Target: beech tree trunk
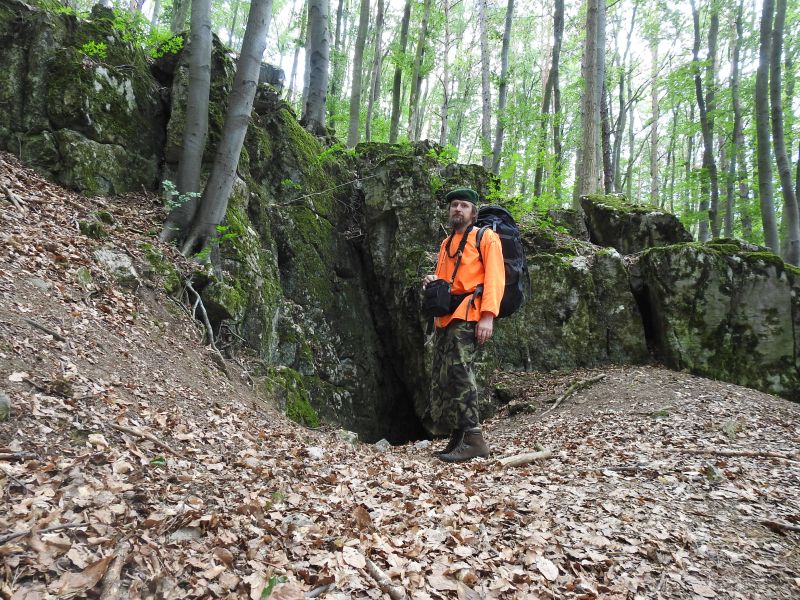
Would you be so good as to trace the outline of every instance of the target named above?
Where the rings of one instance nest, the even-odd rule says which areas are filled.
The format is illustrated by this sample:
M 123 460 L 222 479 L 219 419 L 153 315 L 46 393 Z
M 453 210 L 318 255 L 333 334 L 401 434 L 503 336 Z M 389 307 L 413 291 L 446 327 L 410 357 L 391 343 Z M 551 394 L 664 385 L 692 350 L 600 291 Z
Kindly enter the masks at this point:
M 439 141 L 440 145 L 445 146 L 448 133 L 448 125 L 450 90 L 449 56 L 450 46 L 450 24 L 449 20 L 450 0 L 443 0 L 444 24 L 444 35 L 442 59 L 442 68 L 443 72 L 442 77 L 442 103 L 440 109 L 441 122 L 440 126 Z
M 371 127 L 374 108 L 379 99 L 380 83 L 380 77 L 382 61 L 382 42 L 384 19 L 384 0 L 378 0 L 378 5 L 375 30 L 373 62 L 372 63 L 370 87 L 365 125 L 365 137 L 366 141 L 371 141 Z
M 498 94 L 497 120 L 492 162 L 492 172 L 498 175 L 500 165 L 504 134 L 506 117 L 505 112 L 507 100 L 509 60 L 509 52 L 514 6 L 514 0 L 508 0 L 501 54 L 501 65 L 500 82 Z
M 421 72 L 428 27 L 431 9 L 431 0 L 424 0 L 423 15 L 419 32 L 411 81 L 411 87 L 409 103 L 409 117 L 407 127 L 407 138 L 412 141 L 416 139 L 416 134 L 419 124 L 419 104 L 422 80 Z
M 786 14 L 786 0 L 777 0 L 775 8 L 775 16 L 773 25 L 769 83 L 770 93 L 772 132 L 772 139 L 784 203 L 784 219 L 787 237 L 787 243 L 784 254 L 785 260 L 794 265 L 800 264 L 800 220 L 798 216 L 798 206 L 794 191 L 790 164 L 787 153 L 784 136 L 781 84 L 781 58 L 783 43 L 783 33 Z
M 581 144 L 582 156 L 577 174 L 578 184 L 578 193 L 574 200 L 574 208 L 580 211 L 579 197 L 597 192 L 601 188 L 600 175 L 600 124 L 601 100 L 603 85 L 603 56 L 605 45 L 604 33 L 605 7 L 605 0 L 588 0 L 586 23 L 586 38 L 582 65 L 583 93 L 581 105 L 581 121 L 582 139 Z
M 491 166 L 491 99 L 490 76 L 490 63 L 488 39 L 487 6 L 487 0 L 478 0 L 479 18 L 479 28 L 481 63 L 482 103 L 481 136 L 480 147 L 483 167 L 488 170 Z
M 539 156 L 536 161 L 536 167 L 534 175 L 534 196 L 541 197 L 544 171 L 544 162 L 543 157 L 546 146 L 546 130 L 552 95 L 554 105 L 552 121 L 554 152 L 554 162 L 557 169 L 561 159 L 560 138 L 560 105 L 559 72 L 561 45 L 563 36 L 564 20 L 564 0 L 555 0 L 554 9 L 553 32 L 553 43 L 551 63 L 544 90 L 541 112 L 542 116 L 540 123 L 540 145 Z M 556 185 L 556 190 L 561 186 Z
M 355 146 L 359 140 L 362 81 L 363 53 L 369 24 L 369 15 L 370 11 L 369 0 L 360 0 L 360 15 L 353 59 L 350 103 L 349 112 L 349 121 L 347 145 L 350 149 Z
M 771 250 L 776 253 L 780 253 L 778 230 L 773 205 L 772 163 L 770 137 L 769 88 L 768 84 L 771 47 L 771 40 L 774 5 L 774 0 L 763 0 L 760 25 L 759 62 L 756 74 L 755 97 L 758 179 L 758 188 L 765 244 Z
M 200 193 L 200 180 L 208 127 L 208 113 L 211 66 L 212 39 L 210 13 L 211 0 L 194 0 L 192 4 L 189 52 L 189 66 L 187 98 L 182 150 L 177 173 L 177 188 L 180 195 Z M 162 241 L 171 241 L 180 236 L 184 227 L 193 220 L 199 203 L 198 198 L 194 195 L 170 212 L 161 234 Z
M 329 0 L 309 0 L 308 40 L 307 53 L 308 93 L 301 121 L 307 130 L 319 136 L 325 133 L 326 99 L 328 84 L 330 57 L 330 45 L 328 25 L 329 7 Z
M 658 93 L 658 45 L 659 41 L 657 37 L 651 41 L 652 76 L 651 89 L 651 106 L 652 122 L 650 134 L 650 203 L 656 207 L 659 203 L 659 180 L 658 147 L 659 138 L 658 127 L 658 122 L 660 115 Z
M 733 47 L 732 61 L 731 90 L 733 114 L 733 141 L 731 153 L 730 176 L 729 184 L 733 187 L 738 180 L 738 202 L 736 203 L 740 217 L 743 236 L 747 239 L 752 239 L 752 221 L 749 214 L 749 201 L 750 195 L 746 163 L 743 153 L 739 150 L 745 148 L 745 141 L 743 129 L 739 88 L 739 72 L 740 54 L 743 37 L 742 17 L 744 0 L 740 0 L 737 9 L 735 20 L 736 37 Z M 733 224 L 731 222 L 731 233 L 728 233 L 728 226 L 726 222 L 726 237 L 732 236 Z
M 176 35 L 184 31 L 191 4 L 191 0 L 174 0 L 173 5 L 173 12 L 170 29 L 173 35 Z
M 219 143 L 213 167 L 196 215 L 182 238 L 181 251 L 186 257 L 203 249 L 216 233 L 216 228 L 222 221 L 226 212 L 230 195 L 236 178 L 236 170 L 251 116 L 253 100 L 257 87 L 262 57 L 266 46 L 266 36 L 271 16 L 272 0 L 252 0 L 240 55 L 224 121 L 222 138 Z
M 151 17 L 150 24 L 151 28 L 156 28 L 158 24 L 161 11 L 161 0 L 155 0 L 153 10 Z
M 344 16 L 345 0 L 339 0 L 337 7 L 333 52 L 330 58 L 331 72 L 330 77 L 330 92 L 327 97 L 328 118 L 332 123 L 336 115 L 338 100 L 344 83 L 346 66 L 344 42 L 345 34 L 343 30 L 346 25 L 346 17 Z
M 240 0 L 235 0 L 232 20 L 228 32 L 228 42 L 227 44 L 229 48 L 233 48 L 233 40 L 235 33 L 235 29 L 237 24 L 240 2 Z
M 300 48 L 305 45 L 306 31 L 308 0 L 304 0 L 302 9 L 299 16 L 300 22 L 300 32 L 298 37 L 296 38 L 290 77 L 289 84 L 287 88 L 286 100 L 291 104 L 294 94 L 294 89 L 296 84 L 297 70 Z M 303 105 L 304 105 L 307 93 L 307 90 L 304 84 L 304 89 L 301 95 Z
M 402 20 L 401 19 L 399 56 L 395 60 L 395 70 L 393 82 L 392 97 L 392 110 L 390 120 L 390 126 L 389 143 L 396 143 L 399 127 L 399 122 L 401 109 L 402 67 L 407 47 L 408 37 L 408 32 L 411 9 L 411 0 L 406 0 Z

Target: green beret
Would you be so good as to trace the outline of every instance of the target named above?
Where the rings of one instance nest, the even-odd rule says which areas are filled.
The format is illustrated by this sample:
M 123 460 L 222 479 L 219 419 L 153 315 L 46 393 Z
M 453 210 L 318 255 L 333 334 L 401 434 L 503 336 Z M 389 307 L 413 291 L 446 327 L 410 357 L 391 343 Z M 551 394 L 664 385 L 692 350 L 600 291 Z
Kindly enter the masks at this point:
M 477 206 L 478 204 L 478 194 L 473 190 L 469 188 L 459 188 L 451 190 L 446 196 L 445 199 L 448 203 L 449 202 L 454 199 L 462 199 L 472 203 Z

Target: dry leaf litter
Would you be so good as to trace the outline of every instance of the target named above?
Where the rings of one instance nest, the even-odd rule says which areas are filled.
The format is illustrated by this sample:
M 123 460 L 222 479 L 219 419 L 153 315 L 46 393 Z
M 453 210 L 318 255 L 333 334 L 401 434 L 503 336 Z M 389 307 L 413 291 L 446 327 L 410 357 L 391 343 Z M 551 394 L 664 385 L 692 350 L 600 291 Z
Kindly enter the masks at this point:
M 545 374 L 498 374 L 496 384 L 505 388 L 511 403 L 484 427 L 496 454 L 489 460 L 449 466 L 432 458 L 424 442 L 381 451 L 334 431 L 305 429 L 288 421 L 255 393 L 242 363 L 228 363 L 230 380 L 221 373 L 202 341 L 202 328 L 162 291 L 157 273 L 140 273 L 143 284 L 121 288 L 99 263 L 98 250 L 127 257 L 142 271 L 149 243 L 187 271 L 192 267 L 154 237 L 165 214 L 157 198 L 145 194 L 103 199 L 87 199 L 50 184 L 6 154 L 0 156 L 0 392 L 11 405 L 11 419 L 0 424 L 0 559 L 0 597 L 13 600 L 48 598 L 305 598 L 793 598 L 800 598 L 800 406 L 768 395 L 650 366 Z M 98 211 L 109 212 L 108 237 L 98 240 L 80 234 L 79 223 Z M 532 451 L 539 446 L 552 450 L 552 458 L 504 469 L 493 459 Z M 549 404 L 572 383 L 603 373 L 607 376 L 543 415 Z

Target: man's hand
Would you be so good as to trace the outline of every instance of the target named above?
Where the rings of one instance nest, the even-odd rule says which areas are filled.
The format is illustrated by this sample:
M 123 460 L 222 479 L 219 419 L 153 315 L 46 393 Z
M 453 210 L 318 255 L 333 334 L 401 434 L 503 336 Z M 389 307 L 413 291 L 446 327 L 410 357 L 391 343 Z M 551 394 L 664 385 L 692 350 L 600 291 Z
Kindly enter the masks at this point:
M 423 278 L 422 282 L 422 286 L 423 290 L 427 287 L 428 284 L 436 280 L 437 278 L 435 274 L 428 274 Z
M 476 326 L 476 340 L 479 345 L 483 344 L 491 338 L 493 331 L 493 324 L 494 316 L 488 312 L 482 312 L 481 317 Z

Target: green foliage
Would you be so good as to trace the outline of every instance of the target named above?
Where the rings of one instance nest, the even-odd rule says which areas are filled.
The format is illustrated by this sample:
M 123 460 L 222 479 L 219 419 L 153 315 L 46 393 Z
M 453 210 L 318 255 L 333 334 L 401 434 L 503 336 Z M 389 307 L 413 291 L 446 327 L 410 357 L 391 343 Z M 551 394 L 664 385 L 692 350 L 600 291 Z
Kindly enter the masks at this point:
M 197 192 L 189 192 L 184 194 L 180 194 L 175 183 L 170 180 L 164 180 L 162 183 L 162 192 L 164 199 L 165 206 L 169 212 L 170 212 L 182 206 L 191 199 L 200 197 L 201 194 Z
M 451 144 L 447 144 L 438 151 L 434 148 L 432 148 L 428 151 L 427 156 L 431 157 L 444 166 L 455 162 L 458 158 L 458 149 Z
M 164 456 L 158 455 L 149 461 L 149 465 L 156 467 L 164 467 L 168 464 Z
M 167 54 L 173 54 L 179 52 L 183 47 L 184 42 L 182 36 L 174 36 L 167 30 L 151 27 L 149 22 L 141 12 L 137 11 L 131 12 L 117 9 L 114 13 L 114 18 L 112 23 L 113 29 L 119 33 L 123 41 L 144 48 L 152 58 L 158 58 Z
M 284 576 L 276 576 L 272 575 L 268 581 L 266 586 L 264 587 L 261 593 L 260 600 L 267 600 L 274 590 L 278 584 L 286 583 L 289 580 Z
M 81 46 L 81 51 L 88 57 L 101 60 L 105 60 L 107 57 L 107 44 L 91 40 Z

